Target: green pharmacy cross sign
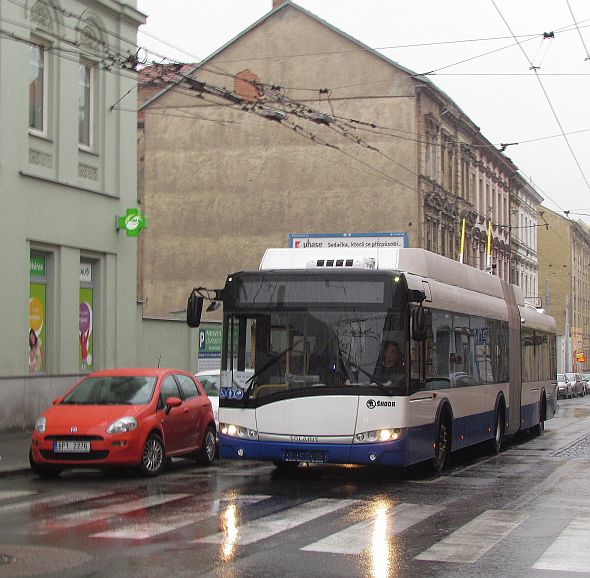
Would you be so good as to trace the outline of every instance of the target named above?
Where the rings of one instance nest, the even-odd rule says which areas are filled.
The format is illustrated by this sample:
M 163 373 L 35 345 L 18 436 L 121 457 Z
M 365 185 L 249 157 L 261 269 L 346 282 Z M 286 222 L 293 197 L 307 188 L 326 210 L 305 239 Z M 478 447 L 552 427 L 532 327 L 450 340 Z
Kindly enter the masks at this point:
M 131 208 L 126 210 L 126 214 L 117 218 L 116 222 L 117 224 L 117 230 L 125 229 L 127 237 L 138 237 L 142 229 L 147 228 L 147 217 L 141 213 L 142 212 L 138 209 Z

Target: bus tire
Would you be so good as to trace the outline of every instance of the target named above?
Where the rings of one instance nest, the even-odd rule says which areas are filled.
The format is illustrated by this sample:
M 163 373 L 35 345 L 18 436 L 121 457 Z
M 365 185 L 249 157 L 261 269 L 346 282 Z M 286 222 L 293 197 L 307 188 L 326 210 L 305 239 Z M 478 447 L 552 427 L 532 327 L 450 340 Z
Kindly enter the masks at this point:
M 546 399 L 544 394 L 539 405 L 539 423 L 532 427 L 532 432 L 533 436 L 538 437 L 542 435 L 544 431 L 545 427 L 544 426 L 544 422 L 546 418 Z
M 504 403 L 500 402 L 497 407 L 495 414 L 494 429 L 494 437 L 489 442 L 489 448 L 491 453 L 496 455 L 501 452 L 504 440 L 505 430 L 505 410 Z
M 435 455 L 431 462 L 431 466 L 434 473 L 439 473 L 448 465 L 450 456 L 451 446 L 451 421 L 448 411 L 442 410 L 437 427 L 437 432 L 435 442 Z

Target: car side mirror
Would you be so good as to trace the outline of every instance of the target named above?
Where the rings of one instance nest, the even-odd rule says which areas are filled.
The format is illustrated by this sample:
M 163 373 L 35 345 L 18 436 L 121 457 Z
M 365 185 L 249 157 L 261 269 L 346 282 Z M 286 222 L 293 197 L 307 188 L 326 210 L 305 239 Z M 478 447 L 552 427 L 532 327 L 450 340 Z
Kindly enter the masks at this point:
M 178 407 L 182 404 L 182 400 L 180 398 L 176 397 L 170 397 L 165 400 L 166 408 L 164 413 L 168 414 L 172 408 Z
M 62 398 L 55 398 L 54 400 L 53 398 L 52 405 L 58 405 L 60 402 L 61 404 Z

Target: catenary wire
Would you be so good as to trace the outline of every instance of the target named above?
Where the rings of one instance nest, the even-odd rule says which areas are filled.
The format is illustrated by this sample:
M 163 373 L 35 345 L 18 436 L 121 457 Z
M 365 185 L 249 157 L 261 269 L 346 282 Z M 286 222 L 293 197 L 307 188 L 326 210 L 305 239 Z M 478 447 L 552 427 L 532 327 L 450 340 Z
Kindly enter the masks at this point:
M 560 120 L 541 79 L 536 75 L 538 81 L 545 97 L 556 121 L 568 147 L 568 148 L 581 175 L 588 188 L 590 189 L 590 184 L 572 147 L 562 125 Z M 521 44 L 516 38 L 509 24 L 495 2 L 495 0 L 490 0 L 493 5 L 506 26 L 515 39 L 521 51 L 530 65 L 532 70 L 536 73 L 537 70 L 529 58 Z

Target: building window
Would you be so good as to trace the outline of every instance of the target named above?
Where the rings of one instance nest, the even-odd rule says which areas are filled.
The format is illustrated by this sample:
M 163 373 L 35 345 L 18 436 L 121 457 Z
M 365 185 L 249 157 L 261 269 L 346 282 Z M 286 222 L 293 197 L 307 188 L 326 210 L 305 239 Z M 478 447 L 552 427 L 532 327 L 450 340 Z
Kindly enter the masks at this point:
M 483 180 L 482 178 L 479 178 L 479 186 L 478 190 L 479 196 L 479 213 L 484 216 L 486 216 L 485 203 L 484 185 Z
M 94 353 L 93 349 L 94 339 L 94 314 L 95 268 L 92 262 L 88 262 L 80 261 L 80 295 L 79 299 L 80 303 L 79 316 L 79 356 L 80 370 L 85 371 L 92 370 L 94 366 Z
M 447 157 L 448 155 L 447 164 L 447 190 L 454 193 L 455 192 L 454 181 L 454 150 L 451 144 L 449 144 L 449 148 L 447 150 Z
M 92 147 L 92 140 L 93 118 L 92 110 L 93 106 L 93 84 L 94 80 L 93 69 L 87 64 L 80 64 L 79 69 L 79 144 L 88 148 Z
M 29 127 L 40 132 L 45 132 L 46 122 L 46 102 L 47 84 L 46 80 L 47 60 L 47 52 L 42 46 L 34 44 L 29 45 Z
M 29 309 L 28 346 L 28 370 L 32 373 L 46 371 L 45 362 L 47 326 L 47 256 L 43 254 L 30 252 L 30 276 Z

